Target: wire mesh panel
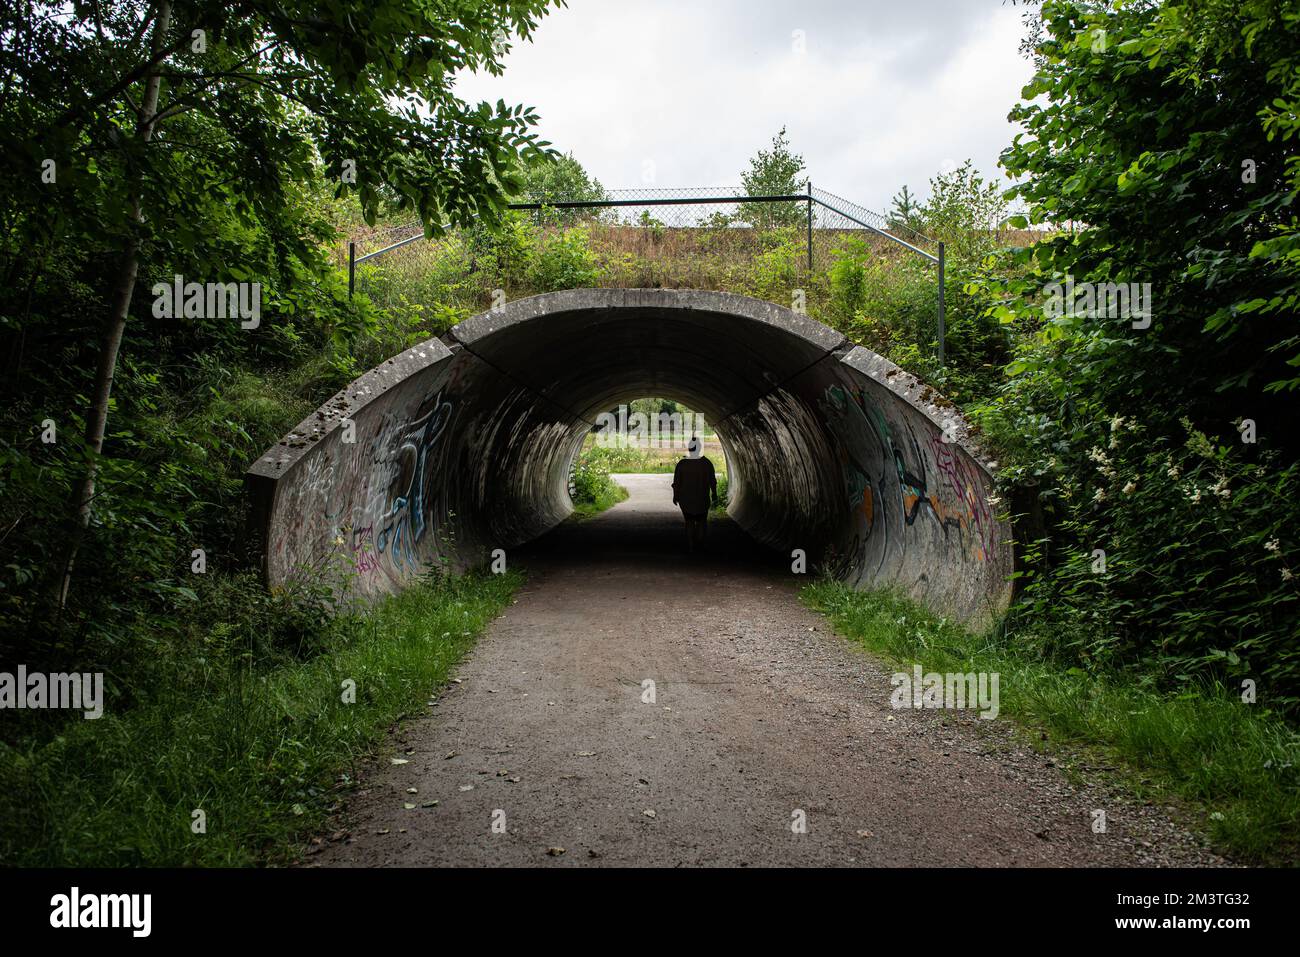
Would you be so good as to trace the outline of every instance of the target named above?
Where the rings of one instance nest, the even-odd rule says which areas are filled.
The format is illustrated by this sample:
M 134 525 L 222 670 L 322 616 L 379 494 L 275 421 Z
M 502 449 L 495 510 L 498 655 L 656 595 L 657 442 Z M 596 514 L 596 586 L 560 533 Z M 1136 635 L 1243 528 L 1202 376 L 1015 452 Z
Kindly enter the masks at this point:
M 514 296 L 578 286 L 717 289 L 735 291 L 787 305 L 826 299 L 830 294 L 827 270 L 838 258 L 888 257 L 911 262 L 908 268 L 927 268 L 938 261 L 936 243 L 916 230 L 820 189 L 780 196 L 748 196 L 740 186 L 621 189 L 576 198 L 562 195 L 530 196 L 512 205 L 502 223 L 457 229 L 426 240 L 419 222 L 361 229 L 351 238 L 357 290 L 381 306 L 436 307 L 450 302 L 470 311 L 489 307 L 496 290 L 508 288 Z M 917 322 L 934 325 L 937 317 L 929 310 Z
M 619 287 L 733 288 L 759 257 L 765 257 L 770 271 L 790 280 L 808 268 L 808 197 L 746 197 L 739 187 L 613 190 L 600 200 L 576 200 L 563 196 L 532 197 L 512 205 L 512 217 L 502 229 L 470 228 L 425 240 L 418 222 L 360 231 L 352 239 L 357 267 L 357 290 L 373 297 L 395 282 L 408 287 L 428 286 L 415 273 L 429 269 L 432 283 L 455 281 L 453 264 L 447 261 L 449 252 L 462 256 L 466 274 L 488 265 L 500 268 L 516 251 L 519 225 L 529 230 L 529 243 L 543 249 L 571 230 L 581 229 L 599 275 L 586 283 Z M 510 262 L 502 272 L 510 274 Z
M 857 220 L 854 224 L 857 228 L 871 228 L 891 235 L 933 255 L 937 242 L 906 224 L 867 209 L 822 189 L 814 187 L 811 191 L 811 196 L 827 220 L 824 228 L 833 228 L 836 222 L 848 223 Z

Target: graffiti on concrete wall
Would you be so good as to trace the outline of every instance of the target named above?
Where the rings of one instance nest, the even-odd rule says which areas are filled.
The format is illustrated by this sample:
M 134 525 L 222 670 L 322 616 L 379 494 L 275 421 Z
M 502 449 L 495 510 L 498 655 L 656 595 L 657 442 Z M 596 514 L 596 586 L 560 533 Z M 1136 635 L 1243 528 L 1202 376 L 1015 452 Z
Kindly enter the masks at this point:
M 955 445 L 943 441 L 942 433 L 935 433 L 929 438 L 936 470 L 951 494 L 948 500 L 952 505 L 947 504 L 941 496 L 932 498 L 932 506 L 945 524 L 955 522 L 961 533 L 966 536 L 973 554 L 982 562 L 990 557 L 995 518 L 984 494 L 983 484 L 973 463 L 965 456 L 959 454 Z
M 436 495 L 440 486 L 430 474 L 438 444 L 446 431 L 454 410 L 453 404 L 440 389 L 436 394 L 426 397 L 413 421 L 391 432 L 387 443 L 388 453 L 380 465 L 382 473 L 376 487 L 386 486 L 382 509 L 375 517 L 375 550 L 387 559 L 398 575 L 418 573 L 421 564 L 417 549 L 436 517 Z
M 819 407 L 824 419 L 837 439 L 837 452 L 843 480 L 844 506 L 850 514 L 852 542 L 832 563 L 832 572 L 842 576 L 863 568 L 873 537 L 887 539 L 889 534 L 886 518 L 888 499 L 878 494 L 879 484 L 884 476 L 880 454 L 881 442 L 861 396 L 837 384 L 826 387 L 819 401 Z M 884 547 L 877 547 L 876 552 L 883 556 Z
M 362 528 L 350 530 L 347 541 L 348 551 L 353 567 L 360 576 L 368 576 L 380 568 L 373 539 L 373 525 L 367 525 Z
M 889 535 L 889 503 L 897 503 L 905 527 L 931 521 L 972 558 L 982 562 L 988 559 L 993 522 L 976 469 L 935 427 L 922 443 L 912 423 L 905 421 L 893 424 L 863 390 L 834 383 L 826 387 L 818 403 L 839 444 L 847 508 L 852 513 L 854 542 L 851 552 L 863 553 L 873 534 Z
M 344 570 L 363 591 L 391 590 L 418 572 L 429 557 L 443 554 L 438 527 L 443 521 L 441 474 L 447 436 L 456 409 L 443 375 L 427 386 L 416 402 L 398 400 L 372 409 L 370 416 L 358 416 L 354 443 L 343 442 L 340 430 L 301 464 L 284 511 L 297 519 L 272 547 L 283 567 L 302 573 L 320 565 L 321 546 L 327 546 L 332 562 L 342 555 Z

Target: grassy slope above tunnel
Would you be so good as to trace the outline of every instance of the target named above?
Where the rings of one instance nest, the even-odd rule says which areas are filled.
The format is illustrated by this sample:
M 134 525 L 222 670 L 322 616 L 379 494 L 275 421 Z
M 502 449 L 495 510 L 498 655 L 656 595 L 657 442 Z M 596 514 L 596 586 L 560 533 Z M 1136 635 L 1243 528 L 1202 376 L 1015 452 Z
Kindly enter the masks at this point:
M 755 539 L 787 553 L 803 550 L 812 568 L 822 564 L 845 582 L 898 585 L 937 611 L 974 623 L 986 622 L 1007 604 L 1011 532 L 990 507 L 991 468 L 973 445 L 961 417 L 912 377 L 821 324 L 770 303 L 715 291 L 586 289 L 522 299 L 465 321 L 441 339 L 420 344 L 357 379 L 260 459 L 250 471 L 253 529 L 264 550 L 266 576 L 272 584 L 300 575 L 341 575 L 362 593 L 399 591 L 430 560 L 467 566 L 535 537 L 563 519 L 572 508 L 567 491 L 569 467 L 598 413 L 623 400 L 650 393 L 678 398 L 714 423 L 732 465 L 731 514 Z

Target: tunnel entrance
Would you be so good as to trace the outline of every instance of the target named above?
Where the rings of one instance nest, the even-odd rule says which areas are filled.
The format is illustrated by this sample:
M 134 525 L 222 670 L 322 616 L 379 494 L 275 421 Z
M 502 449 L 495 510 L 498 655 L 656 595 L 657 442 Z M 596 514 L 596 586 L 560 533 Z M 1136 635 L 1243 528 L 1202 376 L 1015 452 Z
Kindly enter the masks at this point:
M 726 506 L 729 467 L 727 457 L 717 433 L 705 416 L 677 399 L 663 396 L 647 396 L 623 402 L 598 414 L 594 425 L 581 444 L 570 469 L 569 495 L 580 517 L 586 512 L 608 506 L 617 496 L 619 484 L 611 485 L 610 475 L 620 473 L 673 474 L 679 461 L 699 458 L 705 460 L 707 472 L 715 477 L 713 509 L 717 510 Z M 670 481 L 670 500 L 675 497 Z
M 584 289 L 527 298 L 473 317 L 440 338 L 420 344 L 359 378 L 258 460 L 248 475 L 253 528 L 261 544 L 267 581 L 282 582 L 336 552 L 358 569 L 353 587 L 367 595 L 399 590 L 430 560 L 446 558 L 468 565 L 533 540 L 569 516 L 569 467 L 601 414 L 646 395 L 672 396 L 713 425 L 729 466 L 730 516 L 752 538 L 786 554 L 802 549 L 809 563 L 853 584 L 895 584 L 937 610 L 968 620 L 984 619 L 1006 606 L 1010 532 L 993 512 L 991 469 L 953 408 L 912 376 L 819 323 L 774 304 L 727 293 L 680 290 Z
M 672 502 L 671 473 L 619 473 L 616 480 L 626 491 L 626 497 L 611 508 L 594 515 L 575 518 L 510 551 L 512 567 L 525 567 L 531 577 L 536 573 L 589 576 L 595 586 L 612 576 L 632 580 L 644 575 L 644 587 L 661 589 L 666 606 L 673 604 L 683 590 L 691 591 L 703 575 L 711 584 L 724 585 L 757 575 L 777 578 L 788 571 L 790 562 L 780 553 L 756 541 L 723 512 L 710 515 L 704 542 L 693 550 L 689 548 L 683 515 Z
M 598 414 L 570 469 L 569 497 L 574 507 L 573 521 L 585 523 L 613 506 L 615 517 L 595 523 L 598 530 L 573 547 L 617 555 L 634 551 L 644 556 L 657 555 L 666 563 L 708 548 L 708 528 L 724 521 L 728 529 L 720 534 L 729 548 L 710 550 L 719 557 L 725 553 L 742 558 L 754 551 L 755 544 L 726 517 L 730 467 L 717 433 L 703 414 L 674 398 L 650 395 L 615 405 Z M 566 540 L 554 531 L 543 539 Z M 689 535 L 686 515 L 694 516 Z M 683 473 L 678 485 L 679 466 Z

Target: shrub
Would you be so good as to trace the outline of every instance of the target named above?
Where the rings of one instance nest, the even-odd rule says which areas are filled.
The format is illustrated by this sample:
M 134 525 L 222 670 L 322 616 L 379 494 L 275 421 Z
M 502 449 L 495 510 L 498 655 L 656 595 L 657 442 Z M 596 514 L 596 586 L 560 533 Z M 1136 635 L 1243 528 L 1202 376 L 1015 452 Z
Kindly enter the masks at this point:
M 1037 543 L 1021 573 L 1028 577 L 1024 598 L 1014 616 L 1047 654 L 1107 667 L 1132 666 L 1160 685 L 1173 686 L 1202 679 L 1235 683 L 1252 678 L 1264 707 L 1292 713 L 1300 706 L 1300 662 L 1293 647 L 1300 628 L 1300 575 L 1295 530 L 1300 524 L 1300 464 L 1282 465 L 1271 452 L 1253 461 L 1237 448 L 1215 442 L 1183 420 L 1184 442 L 1171 441 L 1133 419 L 1115 416 L 1103 430 L 1083 432 L 1072 440 L 1045 423 L 1039 440 L 1018 451 L 1017 460 L 1040 463 L 1036 468 L 1012 466 L 1003 481 L 1032 483 L 1050 521 L 1050 534 Z
M 528 283 L 537 293 L 592 286 L 600 276 L 600 269 L 590 246 L 588 231 L 584 228 L 572 228 L 561 231 L 548 232 L 535 246 L 528 271 Z

